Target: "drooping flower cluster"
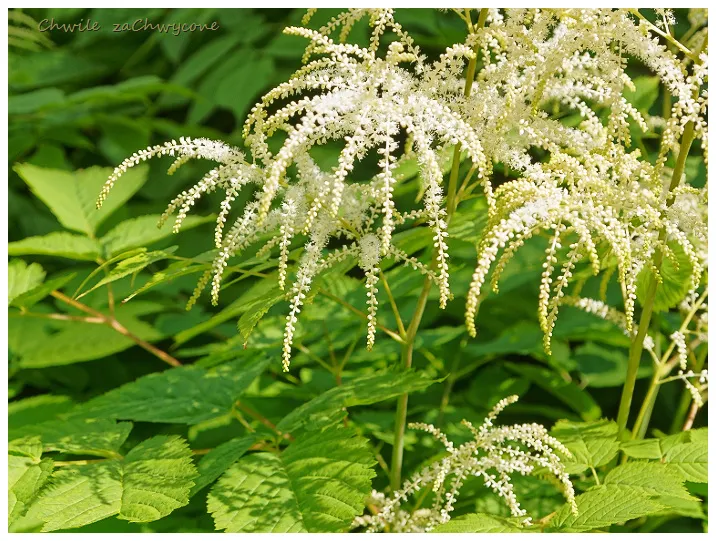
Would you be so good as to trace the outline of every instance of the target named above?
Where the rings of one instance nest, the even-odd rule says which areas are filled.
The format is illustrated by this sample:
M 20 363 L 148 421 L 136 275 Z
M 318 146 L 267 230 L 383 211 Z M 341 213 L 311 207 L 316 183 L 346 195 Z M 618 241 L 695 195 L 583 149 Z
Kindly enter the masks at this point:
M 279 286 L 288 288 L 289 309 L 284 336 L 283 364 L 287 370 L 299 315 L 316 276 L 342 260 L 352 260 L 365 272 L 369 349 L 376 337 L 380 267 L 386 259 L 413 267 L 438 285 L 441 308 L 451 299 L 447 227 L 458 200 L 480 186 L 488 202 L 489 220 L 481 242 L 466 307 L 467 330 L 476 334 L 474 319 L 482 290 L 492 268 L 493 289 L 510 257 L 530 238 L 551 231 L 540 286 L 538 313 L 547 351 L 557 315 L 579 266 L 585 262 L 598 274 L 613 258 L 623 297 L 624 327 L 631 334 L 639 272 L 651 268 L 656 253 L 673 259 L 676 245 L 690 261 L 692 287 L 698 286 L 706 264 L 706 189 L 697 189 L 675 178 L 666 161 L 686 137 L 700 138 L 706 156 L 706 38 L 704 17 L 694 12 L 688 45 L 675 42 L 669 31 L 670 11 L 660 11 L 658 27 L 645 20 L 636 9 L 483 9 L 476 24 L 468 10 L 459 16 L 469 24 L 466 40 L 448 48 L 433 63 L 428 61 L 389 9 L 350 9 L 316 30 L 307 27 L 312 11 L 304 18 L 304 27 L 288 27 L 285 32 L 308 40 L 303 67 L 263 97 L 247 117 L 243 135 L 251 159 L 221 142 L 185 139 L 137 152 L 115 170 L 98 202 L 127 168 L 158 154 L 178 157 L 170 173 L 193 157 L 215 160 L 219 165 L 170 204 L 163 219 L 176 212 L 175 230 L 200 197 L 219 188 L 225 192 L 215 231 L 216 259 L 200 280 L 190 305 L 211 281 L 212 302 L 216 303 L 229 259 L 264 238 L 269 238 L 261 253 L 276 251 Z M 658 76 L 673 100 L 670 118 L 664 119 L 638 111 L 624 95 L 633 85 L 625 70 L 626 55 L 637 58 Z M 400 250 L 392 241 L 397 227 L 428 226 L 435 244 L 429 261 L 421 261 Z M 414 160 L 419 168 L 418 208 L 402 209 L 396 204 L 397 168 L 402 160 Z M 470 163 L 470 171 L 459 190 L 445 185 L 440 153 L 454 149 Z M 661 146 L 654 164 L 632 142 L 632 127 L 661 131 Z M 343 145 L 334 167 L 322 170 L 311 156 L 312 148 L 334 140 Z M 360 19 L 367 19 L 371 38 L 365 47 L 346 42 Z M 371 178 L 357 178 L 356 164 L 370 155 L 377 156 L 377 169 Z M 491 177 L 497 164 L 519 177 L 493 188 Z M 244 187 L 253 191 L 237 217 L 232 218 L 233 204 Z M 296 265 L 289 264 L 293 248 L 304 246 Z M 571 115 L 574 120 L 566 123 L 557 118 Z
M 574 514 L 578 513 L 573 486 L 558 455 L 571 456 L 568 450 L 540 424 L 525 424 L 506 426 L 494 426 L 494 420 L 504 408 L 517 401 L 518 396 L 511 396 L 498 402 L 479 428 L 475 428 L 469 421 L 462 421 L 472 433 L 473 439 L 457 447 L 438 429 L 432 425 L 418 423 L 410 426 L 430 433 L 445 446 L 448 455 L 422 469 L 405 482 L 402 488 L 389 496 L 374 491 L 371 505 L 378 511 L 374 514 L 358 517 L 354 522 L 354 527 L 363 527 L 369 532 L 385 531 L 396 532 L 427 532 L 439 525 L 449 521 L 460 490 L 466 479 L 471 476 L 482 478 L 484 483 L 505 501 L 512 515 L 523 519 L 525 524 L 530 524 L 531 519 L 520 505 L 512 483 L 512 477 L 515 473 L 529 475 L 539 468 L 551 472 L 560 483 L 565 496 Z M 400 506 L 425 486 L 432 490 L 432 503 L 430 507 L 407 511 Z
M 549 353 L 552 330 L 578 263 L 587 261 L 596 275 L 609 258 L 616 258 L 616 269 L 624 300 L 624 319 L 628 333 L 632 328 L 638 276 L 643 269 L 652 269 L 656 251 L 674 259 L 673 245 L 678 245 L 690 261 L 692 287 L 698 287 L 706 264 L 707 244 L 706 190 L 685 185 L 665 163 L 670 150 L 679 153 L 681 139 L 701 138 L 706 153 L 705 106 L 705 51 L 692 51 L 683 61 L 656 40 L 651 23 L 633 18 L 630 10 L 509 10 L 508 18 L 495 18 L 486 30 L 491 36 L 485 67 L 478 76 L 471 110 L 488 129 L 503 130 L 498 150 L 485 143 L 486 154 L 519 172 L 520 179 L 503 184 L 495 191 L 467 302 L 466 321 L 470 333 L 476 335 L 474 319 L 482 288 L 494 263 L 491 286 L 496 290 L 501 272 L 514 253 L 530 238 L 550 230 L 540 287 L 538 317 L 545 336 L 545 348 Z M 633 123 L 646 132 L 650 125 L 623 95 L 632 84 L 623 67 L 626 53 L 640 59 L 659 76 L 665 89 L 675 98 L 670 118 L 665 120 L 657 163 L 651 164 L 638 148 L 632 150 L 630 129 Z M 556 103 L 578 113 L 582 124 L 571 129 L 550 118 L 540 105 Z M 541 59 L 529 69 L 514 69 L 514 64 L 526 56 Z M 480 87 L 482 76 L 493 90 L 493 103 L 489 103 Z M 540 163 L 529 156 L 538 147 L 550 155 Z M 493 73 L 504 72 L 504 82 L 497 85 Z M 603 107 L 610 112 L 605 123 L 598 114 Z M 687 63 L 693 62 L 692 74 L 688 75 Z

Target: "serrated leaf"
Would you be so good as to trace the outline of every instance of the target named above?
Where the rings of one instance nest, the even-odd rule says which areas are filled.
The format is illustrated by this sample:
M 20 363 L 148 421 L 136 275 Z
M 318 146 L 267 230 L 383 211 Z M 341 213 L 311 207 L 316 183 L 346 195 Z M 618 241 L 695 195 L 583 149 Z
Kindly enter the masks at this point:
M 594 487 L 576 498 L 579 514 L 574 517 L 568 504 L 562 507 L 549 524 L 550 528 L 566 532 L 579 532 L 603 529 L 613 524 L 617 524 L 659 512 L 664 509 L 663 505 L 637 488 L 625 487 L 618 485 L 604 485 Z
M 123 221 L 106 234 L 100 241 L 105 253 L 109 257 L 133 248 L 148 246 L 172 235 L 173 222 L 167 221 L 161 228 L 157 227 L 161 215 L 147 215 Z M 202 217 L 188 216 L 182 221 L 182 231 L 189 229 L 213 220 L 213 216 Z
M 416 392 L 426 388 L 436 382 L 415 371 L 405 371 L 403 372 L 387 372 L 382 374 L 360 377 L 333 388 L 299 407 L 282 419 L 277 425 L 278 430 L 290 433 L 305 424 L 314 428 L 320 425 L 329 424 L 342 416 L 343 409 L 354 406 L 371 404 L 392 398 L 401 394 Z
M 9 455 L 8 460 L 8 522 L 10 526 L 23 515 L 28 505 L 48 480 L 53 470 L 53 461 L 50 459 L 36 460 L 32 458 Z
M 100 210 L 96 210 L 96 200 L 105 182 L 113 170 L 109 168 L 92 167 L 87 169 L 70 172 L 39 167 L 31 164 L 18 164 L 13 168 L 28 185 L 36 196 L 46 204 L 62 225 L 68 229 L 89 235 L 93 235 L 101 223 L 128 200 L 146 181 L 148 170 L 146 164 L 128 170 L 116 184 Z
M 354 518 L 363 511 L 365 499 L 371 490 L 371 480 L 375 474 L 371 467 L 375 462 L 368 440 L 343 427 L 335 427 L 322 431 L 307 433 L 290 444 L 280 455 L 264 452 L 244 456 L 218 480 L 208 496 L 208 510 L 214 518 L 217 529 L 233 532 L 336 532 L 347 530 Z
M 619 451 L 620 445 L 618 441 L 618 427 L 615 422 L 606 420 L 586 423 L 579 423 L 561 420 L 557 422 L 550 433 L 565 445 L 574 456 L 562 459 L 569 474 L 580 473 L 589 468 L 596 468 L 610 462 Z
M 688 462 L 686 468 L 696 468 L 693 472 L 698 476 L 705 471 L 700 463 L 707 451 L 708 427 L 703 427 L 659 438 L 625 441 L 621 445 L 625 454 L 633 458 L 658 460 L 662 462 L 668 462 L 672 460 L 677 464 L 682 457 L 691 460 L 688 455 L 693 453 L 693 458 L 697 462 Z M 675 451 L 671 450 L 681 445 L 692 446 L 688 452 L 685 447 L 680 447 Z
M 108 326 L 101 324 L 78 322 L 69 322 L 64 324 L 62 330 L 47 337 L 42 341 L 23 351 L 18 359 L 18 366 L 25 368 L 38 368 L 71 364 L 102 358 L 129 348 L 137 344 Z M 162 334 L 150 325 L 133 316 L 134 308 L 127 306 L 118 306 L 115 312 L 116 319 L 137 337 L 149 342 L 163 338 Z
M 48 484 L 29 507 L 26 518 L 43 522 L 42 531 L 46 532 L 83 526 L 117 514 L 120 508 L 122 491 L 121 480 L 121 464 L 115 460 L 107 460 L 102 462 L 58 469 L 51 477 Z
M 676 262 L 669 258 L 664 256 L 660 271 L 661 281 L 658 283 L 653 303 L 653 310 L 657 312 L 669 310 L 679 304 L 684 298 L 691 287 L 689 278 L 692 272 L 692 266 L 689 258 L 678 243 L 669 243 L 669 248 L 673 251 Z M 637 297 L 640 303 L 644 303 L 646 293 L 649 283 L 653 278 L 652 268 L 646 265 L 637 278 Z
M 44 282 L 38 286 L 16 297 L 11 303 L 12 306 L 28 308 L 47 297 L 52 292 L 60 289 L 75 277 L 75 272 L 67 275 L 58 277 Z
M 626 455 L 632 458 L 643 459 L 660 459 L 662 456 L 659 440 L 655 439 L 646 439 L 644 440 L 630 440 L 621 443 L 621 448 Z
M 655 462 L 638 461 L 624 463 L 610 471 L 603 480 L 603 485 L 618 485 L 623 487 L 627 486 L 640 489 L 647 495 L 659 499 L 663 497 L 674 498 L 693 501 L 698 499 L 690 495 L 684 484 L 684 480 L 678 472 L 670 465 Z M 665 507 L 669 507 L 666 501 L 662 501 Z
M 594 487 L 576 498 L 579 514 L 576 518 L 570 514 L 568 506 L 564 506 L 550 524 L 564 531 L 585 531 L 604 528 L 612 524 L 622 523 L 628 520 L 663 512 L 683 513 L 689 515 L 693 514 L 693 504 L 697 499 L 690 495 L 684 485 L 684 480 L 672 465 L 653 462 L 638 461 L 625 463 L 613 469 L 605 476 L 601 485 Z
M 87 416 L 150 422 L 194 424 L 229 412 L 235 402 L 259 374 L 264 371 L 270 361 L 270 357 L 261 357 L 257 359 L 240 359 L 234 362 L 225 364 L 210 370 L 194 366 L 185 366 L 154 373 L 122 386 L 90 401 L 82 407 L 83 414 Z
M 676 467 L 682 473 L 686 480 L 693 482 L 708 483 L 708 445 L 706 441 L 692 441 L 689 443 L 684 443 L 675 445 L 666 451 L 664 459 L 667 463 Z
M 39 264 L 35 263 L 28 264 L 22 260 L 17 259 L 9 262 L 8 267 L 8 303 L 12 304 L 13 300 L 23 294 L 35 288 L 41 284 L 45 277 L 45 272 Z
M 240 458 L 244 455 L 255 441 L 255 436 L 247 436 L 239 438 L 235 438 L 224 443 L 213 449 L 200 460 L 197 466 L 199 476 L 195 481 L 190 493 L 191 497 L 205 487 L 212 483 Z
M 122 260 L 103 278 L 95 285 L 78 296 L 78 299 L 86 295 L 104 285 L 114 282 L 131 274 L 136 274 L 151 264 L 164 260 L 170 257 L 172 253 L 176 251 L 177 247 L 175 246 L 166 249 L 148 252 L 143 252 L 128 258 Z
M 192 461 L 191 451 L 183 438 L 176 436 L 156 436 L 139 444 L 122 460 L 115 459 L 58 469 L 51 477 L 47 485 L 33 501 L 24 520 L 44 522 L 43 531 L 54 531 L 81 527 L 115 515 L 134 522 L 155 520 L 188 503 L 190 490 L 197 473 Z
M 527 531 L 521 526 L 520 519 L 508 518 L 482 513 L 472 513 L 460 516 L 450 520 L 446 523 L 433 528 L 432 533 L 521 533 Z
M 12 439 L 8 445 L 8 454 L 12 455 L 28 457 L 32 458 L 36 462 L 40 460 L 43 450 L 42 442 L 39 436 L 35 435 L 27 435 L 23 437 Z
M 113 420 L 105 418 L 91 419 L 72 417 L 62 420 L 53 420 L 35 425 L 24 427 L 23 431 L 29 435 L 38 436 L 41 440 L 45 451 L 59 451 L 72 454 L 103 456 L 116 456 L 121 446 L 126 440 L 132 429 L 132 423 L 125 422 L 117 423 Z
M 78 235 L 64 231 L 62 232 L 53 232 L 43 236 L 36 236 L 25 238 L 19 241 L 8 243 L 8 255 L 45 255 L 85 261 L 96 261 L 100 256 L 100 244 L 95 240 L 83 235 Z
M 185 440 L 177 436 L 156 436 L 139 444 L 128 453 L 123 462 L 122 478 L 123 490 L 119 518 L 134 522 L 149 522 L 166 516 L 174 510 L 188 503 L 190 490 L 198 473 L 192 461 L 192 453 Z

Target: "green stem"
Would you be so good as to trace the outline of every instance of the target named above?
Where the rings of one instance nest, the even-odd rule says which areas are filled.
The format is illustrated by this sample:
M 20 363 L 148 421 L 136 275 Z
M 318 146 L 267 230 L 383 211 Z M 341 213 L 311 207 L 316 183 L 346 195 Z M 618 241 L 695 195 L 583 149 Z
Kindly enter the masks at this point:
M 637 333 L 631 341 L 626 378 L 621 397 L 617 420 L 620 431 L 626 429 L 635 386 L 637 373 L 643 349 L 643 343 L 650 325 L 654 302 L 658 283 L 655 276 L 651 275 L 649 280 L 642 312 Z M 668 208 L 674 203 L 673 191 L 679 184 L 683 175 L 687 156 L 695 137 L 694 124 L 691 120 L 685 126 L 677 160 L 673 172 L 666 203 Z M 663 253 L 659 248 L 654 256 L 654 267 L 658 272 L 663 260 Z M 663 228 L 659 235 L 659 244 L 664 243 L 666 236 Z
M 634 425 L 632 436 L 633 439 L 641 439 L 645 436 L 651 417 L 656 400 L 657 395 L 660 387 L 659 382 L 661 375 L 661 366 L 655 367 L 655 369 L 646 395 Z
M 395 490 L 400 489 L 404 446 L 404 436 L 406 427 L 408 398 L 408 393 L 404 393 L 399 397 L 396 412 L 395 430 L 391 464 L 391 487 Z M 413 317 L 406 332 L 406 337 L 401 354 L 401 361 L 404 368 L 411 368 L 415 337 L 425 309 L 432 283 L 430 279 L 426 278 L 416 306 Z
M 391 489 L 396 490 L 400 489 L 404 447 L 404 438 L 407 418 L 408 398 L 408 392 L 399 397 L 396 410 L 395 428 L 390 473 Z M 426 277 L 413 316 L 406 331 L 405 339 L 402 347 L 401 358 L 402 366 L 407 369 L 411 367 L 415 338 L 424 313 L 432 283 L 430 277 Z M 446 221 L 448 225 L 458 202 L 456 197 L 461 148 L 459 143 L 454 150 L 446 204 Z M 469 97 L 476 70 L 477 56 L 477 50 L 475 56 L 468 62 L 464 95 Z M 472 25 L 469 16 L 469 11 L 466 15 L 469 31 L 472 33 L 485 25 L 487 14 L 487 9 L 481 9 L 476 26 Z M 435 257 L 433 257 L 433 267 L 435 264 Z

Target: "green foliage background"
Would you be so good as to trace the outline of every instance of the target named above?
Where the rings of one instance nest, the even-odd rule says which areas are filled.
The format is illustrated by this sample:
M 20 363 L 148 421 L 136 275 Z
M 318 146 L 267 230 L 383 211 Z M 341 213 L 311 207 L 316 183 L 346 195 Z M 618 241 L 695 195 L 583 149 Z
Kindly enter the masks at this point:
M 258 512 L 281 531 L 286 519 L 231 497 L 283 460 L 282 469 L 304 498 L 297 503 L 310 531 L 345 530 L 353 515 L 340 514 L 329 522 L 321 513 L 300 458 L 311 448 L 312 429 L 330 427 L 321 437 L 329 448 L 311 458 L 327 477 L 341 476 L 330 465 L 343 455 L 362 491 L 346 497 L 357 513 L 362 511 L 362 494 L 388 486 L 385 471 L 379 465 L 390 458 L 395 396 L 411 388 L 409 420 L 435 423 L 460 441 L 465 435 L 458 421 L 477 421 L 504 395 L 519 394 L 522 400 L 502 414 L 501 421 L 567 425 L 615 417 L 627 361 L 628 340 L 619 329 L 593 316 L 565 307 L 555 329 L 552 357 L 544 354 L 536 315 L 543 238 L 527 245 L 508 267 L 497 295 L 490 295 L 479 308 L 479 338 L 468 340 L 463 325 L 464 300 L 483 217 L 479 200 L 450 224 L 451 280 L 456 298 L 440 312 L 433 291 L 418 339 L 414 373 L 398 374 L 399 345 L 380 334 L 373 352 L 364 351 L 364 329 L 330 294 L 360 307 L 365 296 L 358 274 L 329 273 L 302 316 L 291 373 L 281 373 L 280 345 L 287 303 L 276 300 L 275 279 L 263 280 L 244 271 L 275 276 L 271 262 L 239 257 L 214 309 L 206 296 L 189 313 L 183 309 L 212 248 L 212 218 L 187 220 L 182 234 L 154 229 L 168 201 L 208 170 L 208 164 L 189 164 L 170 177 L 165 174 L 169 160 L 157 160 L 124 177 L 101 213 L 93 202 L 112 167 L 140 148 L 182 136 L 218 138 L 239 146 L 242 121 L 258 97 L 299 68 L 304 42 L 279 33 L 299 20 L 304 11 L 240 9 L 31 9 L 23 12 L 37 21 L 54 18 L 58 25 L 83 19 L 101 23 L 99 32 L 37 34 L 23 29 L 9 54 L 9 293 L 16 296 L 9 310 L 9 433 L 14 529 L 148 532 L 214 531 L 207 495 L 214 480 L 241 457 L 208 498 L 217 528 L 250 531 Z M 614 494 L 651 503 L 634 514 L 582 526 L 560 511 L 563 499 L 547 481 L 526 479 L 516 487 L 526 508 L 540 518 L 556 512 L 555 529 L 595 530 L 642 516 L 611 531 L 704 531 L 706 507 L 681 490 L 678 480 L 670 494 L 681 506 L 661 505 L 647 487 L 624 489 L 613 474 Z M 428 10 L 398 10 L 397 17 L 429 55 L 464 38 L 461 22 Z M 57 289 L 100 313 L 109 313 L 108 283 L 116 302 L 116 319 L 137 336 L 189 366 L 172 368 L 105 324 L 53 320 L 42 314 L 83 314 L 49 293 Z M 477 483 L 466 485 L 455 514 L 490 513 L 492 522 L 451 521 L 450 528 L 509 531 L 508 510 Z M 593 486 L 589 468 L 601 469 L 620 448 L 615 434 L 608 430 L 580 440 L 586 450 L 572 471 L 578 490 Z M 220 31 L 174 35 L 153 32 L 112 33 L 113 24 L 148 18 L 153 22 L 219 23 Z M 683 386 L 677 382 L 663 386 L 654 410 L 650 437 L 672 433 L 675 413 L 683 409 Z M 411 313 L 423 278 L 398 267 L 388 271 L 393 293 L 406 320 Z M 406 436 L 406 472 L 413 471 L 441 451 L 434 441 L 410 430 Z M 692 437 L 648 441 L 633 457 L 679 463 L 678 446 L 692 444 Z M 658 84 L 649 76 L 640 76 L 633 102 L 641 111 L 661 108 Z M 691 493 L 706 501 L 705 457 L 687 477 Z M 418 254 L 431 245 L 430 235 L 405 233 L 398 236 L 404 250 Z M 660 311 L 656 322 L 666 336 L 679 323 L 676 315 Z M 651 369 L 645 356 L 634 402 L 640 404 Z M 697 183 L 706 178 L 699 158 L 690 158 L 687 172 Z M 281 497 L 269 507 L 283 506 L 291 494 L 280 479 L 270 485 Z M 211 216 L 219 197 L 207 197 L 193 216 Z M 276 434 L 292 433 L 288 450 L 279 456 L 265 450 L 288 442 Z M 51 504 L 74 504 L 76 512 L 51 511 Z M 599 280 L 587 282 L 585 293 L 599 296 Z M 616 302 L 620 292 L 613 280 L 606 296 Z M 698 414 L 694 427 L 706 426 L 705 412 Z M 102 494 L 100 507 L 94 507 L 90 495 Z M 595 455 L 594 446 L 605 444 L 607 454 Z M 318 11 L 317 21 L 329 19 L 331 11 Z M 654 141 L 638 140 L 648 153 Z M 412 181 L 406 170 L 404 199 Z

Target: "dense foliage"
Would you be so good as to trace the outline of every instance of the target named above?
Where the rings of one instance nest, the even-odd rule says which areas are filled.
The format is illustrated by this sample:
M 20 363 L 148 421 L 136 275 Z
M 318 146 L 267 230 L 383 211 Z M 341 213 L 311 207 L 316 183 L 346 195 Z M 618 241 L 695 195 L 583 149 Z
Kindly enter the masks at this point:
M 707 100 L 707 23 L 705 10 L 481 10 L 137 10 L 37 9 L 9 11 L 9 531 L 144 532 L 514 532 L 524 531 L 701 532 L 707 529 Z M 140 19 L 167 25 L 218 23 L 204 32 L 111 31 Z M 70 24 L 81 20 L 99 23 L 97 32 L 38 31 L 44 20 Z

